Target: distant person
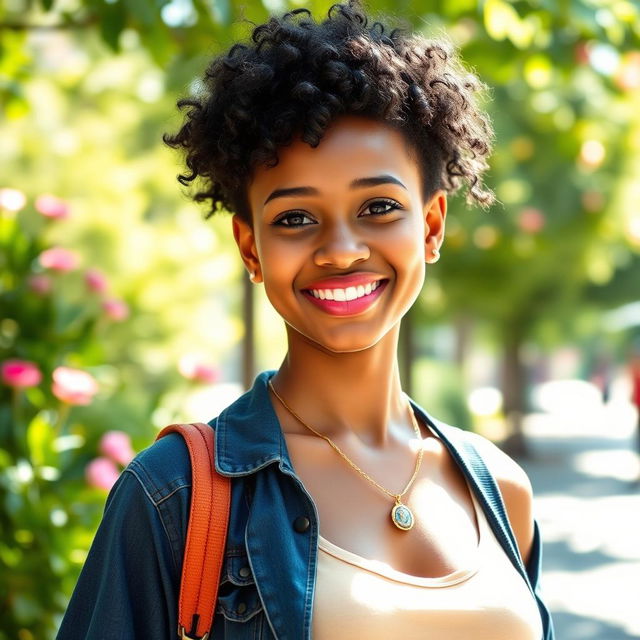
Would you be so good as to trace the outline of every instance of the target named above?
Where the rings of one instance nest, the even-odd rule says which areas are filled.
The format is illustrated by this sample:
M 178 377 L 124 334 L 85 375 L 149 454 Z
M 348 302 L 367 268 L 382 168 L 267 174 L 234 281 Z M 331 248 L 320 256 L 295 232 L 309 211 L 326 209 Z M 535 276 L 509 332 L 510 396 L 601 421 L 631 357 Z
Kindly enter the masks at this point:
M 629 363 L 629 372 L 631 383 L 631 400 L 637 411 L 636 434 L 636 445 L 638 453 L 640 454 L 640 351 L 636 351 L 632 356 Z
M 193 196 L 234 214 L 231 222 L 240 257 L 253 283 L 261 284 L 287 330 L 287 353 L 279 369 L 260 373 L 249 391 L 209 422 L 216 438 L 215 468 L 232 481 L 230 523 L 213 635 L 216 640 L 342 640 L 553 640 L 553 624 L 540 592 L 541 536 L 533 514 L 532 486 L 524 470 L 489 440 L 434 419 L 402 390 L 397 355 L 401 320 L 416 301 L 444 240 L 447 194 L 466 184 L 469 200 L 488 205 L 494 197 L 482 184 L 493 133 L 476 99 L 479 81 L 462 67 L 450 43 L 370 21 L 359 1 L 332 5 L 327 18 L 318 23 L 304 7 L 256 26 L 250 37 L 212 60 L 195 94 L 178 104 L 188 108 L 182 129 L 164 140 L 186 152 L 187 173 L 179 178 L 184 185 L 199 176 L 204 190 Z M 58 640 L 175 639 L 185 532 L 189 510 L 191 471 L 184 441 L 173 433 L 140 452 L 116 482 L 60 629 Z M 198 618 L 194 632 L 180 628 L 181 638 L 202 637 Z
M 602 401 L 604 404 L 608 403 L 610 398 L 611 380 L 612 375 L 611 364 L 611 357 L 605 352 L 600 352 L 596 359 L 591 377 L 591 381 L 600 391 L 602 395 Z

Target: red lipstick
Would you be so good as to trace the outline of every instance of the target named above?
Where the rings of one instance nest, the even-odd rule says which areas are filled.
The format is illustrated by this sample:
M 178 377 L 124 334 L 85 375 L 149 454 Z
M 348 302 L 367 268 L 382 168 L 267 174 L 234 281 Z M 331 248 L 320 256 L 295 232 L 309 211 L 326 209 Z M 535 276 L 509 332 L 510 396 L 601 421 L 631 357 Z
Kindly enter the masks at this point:
M 389 280 L 369 276 L 363 277 L 361 273 L 343 277 L 318 281 L 311 287 L 302 291 L 306 299 L 328 314 L 336 316 L 348 316 L 363 313 L 371 307 L 381 295 Z M 377 282 L 376 288 L 369 293 L 351 300 L 335 300 L 316 298 L 310 289 L 324 290 L 329 289 L 346 289 L 350 287 L 363 286 Z

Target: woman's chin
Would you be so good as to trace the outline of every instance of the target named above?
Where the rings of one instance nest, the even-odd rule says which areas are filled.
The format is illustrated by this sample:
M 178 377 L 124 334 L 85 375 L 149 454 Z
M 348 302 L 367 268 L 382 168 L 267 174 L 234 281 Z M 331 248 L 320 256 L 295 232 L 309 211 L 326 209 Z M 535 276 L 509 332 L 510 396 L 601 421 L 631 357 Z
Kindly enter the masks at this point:
M 301 340 L 314 347 L 324 352 L 334 354 L 346 354 L 364 351 L 373 347 L 388 333 L 376 332 L 369 332 L 359 329 L 348 330 L 344 327 L 331 333 L 323 332 L 300 331 L 297 327 L 291 327 Z

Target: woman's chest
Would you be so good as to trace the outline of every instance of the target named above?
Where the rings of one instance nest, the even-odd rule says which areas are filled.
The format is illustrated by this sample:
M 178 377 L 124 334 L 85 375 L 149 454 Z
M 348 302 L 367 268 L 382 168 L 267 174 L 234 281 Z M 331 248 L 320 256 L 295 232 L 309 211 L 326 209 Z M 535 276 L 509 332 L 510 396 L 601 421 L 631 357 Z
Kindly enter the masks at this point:
M 412 529 L 404 532 L 393 524 L 391 514 L 395 501 L 352 467 L 323 441 L 305 436 L 284 434 L 293 466 L 313 500 L 318 511 L 320 535 L 335 545 L 361 557 L 381 561 L 397 571 L 420 577 L 440 577 L 466 568 L 475 562 L 478 552 L 479 530 L 472 499 L 462 474 L 440 443 L 431 438 L 425 450 L 419 474 L 402 501 L 413 511 L 415 523 Z M 362 470 L 391 493 L 400 493 L 407 484 L 414 470 L 406 456 L 385 458 L 358 459 Z

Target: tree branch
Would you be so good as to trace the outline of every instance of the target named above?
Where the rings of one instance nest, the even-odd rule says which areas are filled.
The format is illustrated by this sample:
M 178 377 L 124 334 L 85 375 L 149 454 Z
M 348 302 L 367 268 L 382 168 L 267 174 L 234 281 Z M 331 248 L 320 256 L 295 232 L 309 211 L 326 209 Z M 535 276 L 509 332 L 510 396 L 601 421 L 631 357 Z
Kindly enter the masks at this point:
M 25 31 L 54 31 L 59 30 L 82 29 L 90 26 L 98 22 L 98 16 L 88 16 L 85 20 L 80 21 L 51 24 L 36 24 L 24 22 L 0 22 L 0 30 Z

